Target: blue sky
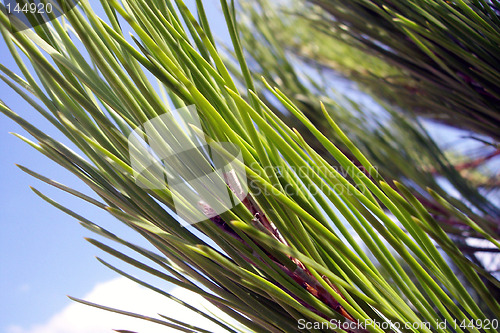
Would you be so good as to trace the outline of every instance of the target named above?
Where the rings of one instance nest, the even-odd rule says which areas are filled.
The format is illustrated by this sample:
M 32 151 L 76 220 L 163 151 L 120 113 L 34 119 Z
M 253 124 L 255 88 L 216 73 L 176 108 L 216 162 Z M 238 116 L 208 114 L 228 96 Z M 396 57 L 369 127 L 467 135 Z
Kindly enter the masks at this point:
M 117 278 L 116 274 L 97 262 L 94 257 L 97 255 L 105 257 L 101 252 L 83 239 L 83 237 L 93 237 L 92 233 L 80 226 L 77 221 L 46 203 L 30 190 L 29 186 L 33 186 L 48 196 L 80 213 L 89 219 L 121 235 L 129 240 L 143 241 L 109 215 L 37 180 L 21 171 L 15 164 L 23 165 L 43 175 L 90 195 L 90 191 L 71 174 L 8 132 L 26 135 L 23 129 L 5 116 L 0 116 L 0 298 L 0 333 L 11 333 L 7 328 L 13 326 L 29 327 L 46 322 L 53 316 L 72 304 L 66 295 L 82 297 L 94 290 L 97 284 Z M 4 83 L 0 81 L 0 98 L 13 110 L 55 138 L 67 142 L 49 123 L 18 96 Z M 208 0 L 206 10 L 210 17 L 217 17 L 212 27 L 218 38 L 226 39 L 227 35 L 216 0 Z M 0 62 L 7 67 L 19 73 L 4 42 L 0 39 Z M 99 10 L 99 1 L 91 0 L 91 5 Z M 186 1 L 190 6 L 195 1 Z
M 29 189 L 29 185 L 34 185 L 50 195 L 67 203 L 76 203 L 76 201 L 40 183 L 17 168 L 14 163 L 24 165 L 59 181 L 82 189 L 81 185 L 68 173 L 12 135 L 8 132 L 25 133 L 22 129 L 3 115 L 0 119 L 0 217 L 1 223 L 0 242 L 1 264 L 0 284 L 2 301 L 0 305 L 0 323 L 4 325 L 14 323 L 34 323 L 42 320 L 68 303 L 64 293 L 73 293 L 78 294 L 89 290 L 96 282 L 111 278 L 112 274 L 94 263 L 93 255 L 97 252 L 82 240 L 83 229 L 69 217 L 46 204 Z M 1 99 L 14 110 L 49 133 L 56 133 L 38 114 L 27 105 L 2 82 L 0 85 Z M 10 68 L 14 68 L 7 49 L 2 42 L 0 49 L 3 64 Z M 94 218 L 110 220 L 108 216 L 90 211 Z M 61 294 L 63 288 L 67 291 Z
M 90 235 L 75 220 L 44 202 L 31 191 L 29 186 L 33 186 L 64 204 L 84 212 L 85 216 L 104 225 L 113 225 L 126 232 L 125 228 L 116 223 L 110 216 L 91 207 L 84 207 L 80 201 L 34 179 L 16 167 L 15 163 L 23 165 L 51 178 L 89 194 L 91 193 L 69 173 L 12 135 L 7 132 L 25 133 L 22 129 L 3 115 L 0 119 L 0 219 L 1 223 L 0 240 L 1 261 L 0 266 L 0 293 L 2 301 L 0 305 L 0 330 L 5 330 L 5 325 L 16 324 L 30 325 L 44 320 L 69 303 L 66 294 L 81 296 L 91 290 L 96 283 L 113 278 L 114 274 L 96 262 L 94 256 L 99 252 L 81 238 Z M 5 103 L 32 123 L 36 123 L 44 131 L 62 139 L 40 116 L 2 83 L 0 87 L 1 97 Z M 0 47 L 4 65 L 11 65 L 3 43 Z

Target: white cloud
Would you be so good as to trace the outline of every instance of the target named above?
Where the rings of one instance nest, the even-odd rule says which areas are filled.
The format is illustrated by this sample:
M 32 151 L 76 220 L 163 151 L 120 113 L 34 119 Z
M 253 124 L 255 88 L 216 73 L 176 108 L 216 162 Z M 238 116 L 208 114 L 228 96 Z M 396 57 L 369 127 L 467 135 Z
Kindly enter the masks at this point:
M 160 319 L 156 314 L 159 313 L 208 330 L 214 332 L 223 332 L 224 330 L 210 321 L 187 309 L 178 303 L 141 286 L 125 278 L 121 277 L 107 282 L 97 284 L 91 292 L 82 299 L 99 304 Z M 141 333 L 156 333 L 179 332 L 165 326 L 126 316 L 98 309 L 78 303 L 72 303 L 44 323 L 25 328 L 16 325 L 8 328 L 6 333 L 111 333 L 113 329 L 123 329 Z M 218 316 L 228 320 L 221 311 L 212 306 L 209 302 L 196 294 L 178 287 L 169 292 L 177 297 L 201 310 L 207 308 Z

